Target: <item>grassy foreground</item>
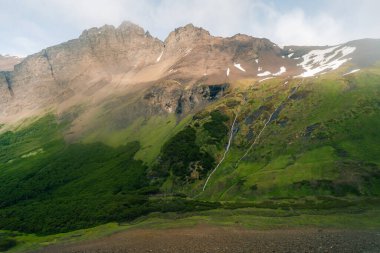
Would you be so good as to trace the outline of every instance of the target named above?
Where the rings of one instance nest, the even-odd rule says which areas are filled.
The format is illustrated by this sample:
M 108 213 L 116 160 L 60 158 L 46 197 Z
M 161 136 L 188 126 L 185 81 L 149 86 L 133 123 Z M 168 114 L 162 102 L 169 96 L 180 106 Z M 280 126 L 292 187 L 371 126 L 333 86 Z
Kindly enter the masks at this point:
M 110 223 L 88 229 L 84 229 L 65 233 L 43 236 L 32 234 L 12 233 L 13 237 L 17 245 L 8 252 L 23 252 L 40 248 L 52 244 L 71 243 L 104 237 L 114 233 L 131 229 L 141 228 L 160 229 L 191 227 L 200 224 L 214 226 L 236 226 L 248 229 L 264 230 L 277 229 L 302 228 L 325 228 L 361 230 L 380 230 L 380 206 L 366 209 L 354 206 L 343 209 L 313 210 L 308 209 L 302 210 L 293 210 L 258 208 L 218 209 L 212 210 L 179 214 L 173 213 L 153 213 L 147 216 L 141 217 L 129 223 Z M 0 231 L 1 235 L 5 235 L 11 233 L 6 231 Z

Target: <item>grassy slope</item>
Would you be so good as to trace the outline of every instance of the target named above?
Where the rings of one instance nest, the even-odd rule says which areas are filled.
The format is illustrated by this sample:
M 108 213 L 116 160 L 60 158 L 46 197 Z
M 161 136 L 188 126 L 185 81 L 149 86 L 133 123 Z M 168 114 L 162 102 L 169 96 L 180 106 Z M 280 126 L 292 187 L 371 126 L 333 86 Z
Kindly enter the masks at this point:
M 254 85 L 246 90 L 235 90 L 199 114 L 185 118 L 178 124 L 173 116 L 158 116 L 145 120 L 139 118 L 117 129 L 107 127 L 110 121 L 85 135 L 84 144 L 68 145 L 62 139 L 67 123 L 58 123 L 54 117 L 49 115 L 24 128 L 1 134 L 0 170 L 1 226 L 16 230 L 50 232 L 64 231 L 91 226 L 114 220 L 125 220 L 153 211 L 188 211 L 200 205 L 181 201 L 162 202 L 160 196 L 149 199 L 140 188 L 146 187 L 145 166 L 135 158 L 143 160 L 148 165 L 153 164 L 164 143 L 188 124 L 197 131 L 195 142 L 203 152 L 213 154 L 216 160 L 220 159 L 227 138 L 212 133 L 213 128 L 226 130 L 219 125 L 210 123 L 210 112 L 217 110 L 228 116 L 229 120 L 223 123 L 229 128 L 236 113 L 238 113 L 238 127 L 229 153 L 221 166 L 212 177 L 205 192 L 201 192 L 205 177 L 187 184 L 172 185 L 175 181 L 170 176 L 164 185 L 165 191 L 181 192 L 207 200 L 238 201 L 252 201 L 283 198 L 290 203 L 308 198 L 304 205 L 319 206 L 319 196 L 344 196 L 348 199 L 380 195 L 379 156 L 380 96 L 380 76 L 377 70 L 367 70 L 343 78 L 335 74 L 329 74 L 317 79 L 307 79 L 292 98 L 286 101 L 280 112 L 268 126 L 258 142 L 244 159 L 236 167 L 236 161 L 243 155 L 259 132 L 271 113 L 285 100 L 289 93 L 301 80 L 292 80 L 285 86 L 284 80 L 274 79 Z M 360 221 L 354 221 L 358 216 L 351 214 L 347 216 L 350 222 L 344 224 L 340 215 L 325 217 L 324 213 L 299 215 L 288 219 L 290 225 L 305 224 L 314 225 L 318 223 L 340 227 L 347 226 L 374 227 L 367 221 L 379 216 L 377 211 L 367 211 Z M 235 222 L 225 210 L 218 213 L 202 214 L 184 218 L 182 225 L 198 221 L 206 222 L 215 220 L 215 224 L 231 224 Z M 288 223 L 282 218 L 263 218 L 252 214 L 243 215 L 238 214 L 242 223 L 265 227 L 273 222 L 279 226 L 281 222 Z M 120 146 L 136 140 L 141 143 L 141 150 L 137 143 Z M 30 240 L 45 241 L 40 236 Z M 275 203 L 268 206 L 275 209 L 279 207 Z M 101 141 L 111 146 L 100 144 L 95 141 Z M 160 224 L 172 222 L 164 219 Z M 205 209 L 217 207 L 212 204 Z
M 85 136 L 83 141 L 86 143 L 92 143 L 96 141 L 100 141 L 113 147 L 116 147 L 132 141 L 139 141 L 141 145 L 141 149 L 137 152 L 135 157 L 149 164 L 151 164 L 157 157 L 163 144 L 178 131 L 182 129 L 184 125 L 188 122 L 191 116 L 182 120 L 178 125 L 175 115 L 171 114 L 172 115 L 162 115 L 154 116 L 146 120 L 142 117 L 140 117 L 135 120 L 126 128 L 118 130 L 109 130 L 105 127 L 101 127 Z
M 135 158 L 140 160 L 149 165 L 153 163 L 159 154 L 161 148 L 165 142 L 183 128 L 191 119 L 191 115 L 179 120 L 175 114 L 155 113 L 150 111 L 146 104 L 142 103 L 139 99 L 145 95 L 142 93 L 134 93 L 126 96 L 116 97 L 105 102 L 99 106 L 97 114 L 87 124 L 87 128 L 78 140 L 84 143 L 102 142 L 111 147 L 117 147 L 133 141 L 138 141 L 142 147 L 136 153 Z
M 284 82 L 279 80 L 272 80 L 263 84 L 248 93 L 248 103 L 241 105 L 239 119 L 239 131 L 235 137 L 231 151 L 225 161 L 212 179 L 203 197 L 218 200 L 245 200 L 272 197 L 293 197 L 298 196 L 340 194 L 347 194 L 354 193 L 379 195 L 380 136 L 378 130 L 380 123 L 380 102 L 378 98 L 380 93 L 380 76 L 369 72 L 364 72 L 342 78 L 333 74 L 317 79 L 306 80 L 292 99 L 287 102 L 279 114 L 277 119 L 270 123 L 259 140 L 243 161 L 236 167 L 235 163 L 243 154 L 253 140 L 247 140 L 248 129 L 252 127 L 255 137 L 275 107 L 283 101 L 291 88 L 296 86 L 301 80 L 293 80 L 288 87 L 279 88 L 277 93 L 273 93 L 273 86 L 282 87 Z M 268 108 L 251 124 L 247 124 L 247 117 L 263 104 Z

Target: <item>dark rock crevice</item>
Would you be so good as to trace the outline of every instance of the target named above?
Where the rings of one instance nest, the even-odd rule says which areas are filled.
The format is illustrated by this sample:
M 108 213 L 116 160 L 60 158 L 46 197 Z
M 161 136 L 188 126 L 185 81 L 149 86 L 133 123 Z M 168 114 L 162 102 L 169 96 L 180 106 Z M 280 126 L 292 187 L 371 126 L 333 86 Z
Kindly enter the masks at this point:
M 225 91 L 228 87 L 229 85 L 226 83 L 222 84 L 210 85 L 208 86 L 209 92 L 208 99 L 210 100 L 214 100 L 222 96 L 224 96 L 223 95 Z
M 176 114 L 182 114 L 183 112 L 183 100 L 182 102 L 183 98 L 183 95 L 180 95 L 179 100 L 178 98 L 177 104 L 176 111 L 175 109 Z
M 223 96 L 229 85 L 227 84 L 203 85 L 199 85 L 189 89 L 185 89 L 177 82 L 167 82 L 153 87 L 144 94 L 143 99 L 144 103 L 147 103 L 151 110 L 157 113 L 167 112 L 168 113 L 174 113 L 178 116 L 182 116 L 198 108 L 201 108 L 211 102 Z
M 7 87 L 11 96 L 13 97 L 14 95 L 14 93 L 12 85 L 12 81 L 11 72 L 2 72 L 5 80 L 7 84 Z
M 46 49 L 44 49 L 43 52 L 43 57 L 46 58 L 47 62 L 49 66 L 49 70 L 53 79 L 56 80 L 54 73 L 53 68 L 51 61 L 51 60 Z

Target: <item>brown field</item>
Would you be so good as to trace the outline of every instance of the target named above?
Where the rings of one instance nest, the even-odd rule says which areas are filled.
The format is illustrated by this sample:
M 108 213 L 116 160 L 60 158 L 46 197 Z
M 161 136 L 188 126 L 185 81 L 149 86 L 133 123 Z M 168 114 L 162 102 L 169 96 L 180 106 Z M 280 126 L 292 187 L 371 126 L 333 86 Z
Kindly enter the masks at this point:
M 380 252 L 380 231 L 361 231 L 309 229 L 275 230 L 267 230 L 261 231 L 238 228 L 217 227 L 205 226 L 199 226 L 191 228 L 167 229 L 162 230 L 150 229 L 134 229 L 114 234 L 100 239 L 72 244 L 53 245 L 37 251 L 40 253 L 67 252 L 74 253 L 84 252 L 111 253 L 134 252 L 167 252 L 165 253 L 178 252 L 182 253 L 189 252 L 232 252 L 236 253 L 255 252 L 335 252 L 350 252 L 354 253 L 361 252 Z

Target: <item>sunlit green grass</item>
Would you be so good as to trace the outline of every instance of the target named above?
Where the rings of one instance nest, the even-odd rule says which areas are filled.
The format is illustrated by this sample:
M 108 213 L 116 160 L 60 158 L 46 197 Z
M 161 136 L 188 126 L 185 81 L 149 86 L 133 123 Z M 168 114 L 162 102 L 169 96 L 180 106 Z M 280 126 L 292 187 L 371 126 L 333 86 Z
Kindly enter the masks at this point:
M 338 204 L 319 211 L 307 207 L 325 207 L 320 197 L 338 196 L 346 200 L 380 196 L 379 168 L 380 164 L 380 72 L 375 68 L 343 77 L 339 71 L 314 78 L 305 79 L 294 97 L 286 101 L 290 91 L 300 83 L 302 79 L 292 79 L 286 86 L 283 79 L 276 78 L 260 83 L 250 80 L 242 80 L 244 88 L 230 90 L 226 97 L 208 105 L 197 120 L 192 114 L 183 119 L 173 115 L 156 115 L 149 118 L 137 117 L 130 122 L 126 119 L 117 126 L 115 117 L 101 117 L 112 113 L 111 109 L 104 109 L 97 122 L 89 122 L 91 127 L 77 141 L 83 143 L 75 149 L 63 139 L 70 122 L 60 123 L 54 115 L 31 119 L 10 132 L 5 133 L 6 126 L 1 129 L 0 175 L 2 202 L 15 194 L 19 203 L 8 203 L 9 210 L 2 209 L 0 212 L 24 212 L 25 216 L 17 216 L 12 222 L 23 225 L 28 223 L 16 219 L 29 218 L 38 208 L 41 212 L 33 222 L 44 216 L 44 211 L 51 206 L 60 218 L 67 212 L 55 204 L 60 204 L 73 212 L 84 198 L 89 204 L 85 213 L 66 228 L 58 227 L 59 231 L 92 226 L 115 220 L 107 214 L 136 209 L 136 213 L 128 214 L 134 217 L 155 211 L 145 206 L 141 210 L 138 205 L 130 207 L 133 202 L 129 197 L 140 196 L 139 186 L 147 186 L 150 182 L 147 176 L 141 180 L 146 168 L 141 163 L 118 153 L 124 144 L 135 142 L 121 153 L 127 156 L 133 153 L 136 160 L 141 160 L 148 166 L 155 164 L 163 146 L 177 133 L 189 125 L 196 130 L 196 143 L 200 149 L 213 155 L 216 160 L 220 159 L 228 140 L 227 134 L 216 141 L 212 139 L 213 134 L 203 126 L 210 121 L 210 112 L 218 110 L 229 118 L 224 124 L 230 129 L 235 115 L 238 114 L 238 130 L 233 139 L 231 148 L 224 161 L 209 181 L 206 190 L 202 190 L 206 178 L 192 182 L 177 184 L 171 173 L 157 188 L 161 190 L 160 194 L 143 198 L 145 202 L 161 200 L 163 193 L 168 195 L 182 193 L 189 197 L 209 201 L 227 201 L 238 205 L 258 201 L 269 201 L 263 208 L 227 209 L 176 214 L 172 213 L 153 213 L 123 225 L 111 223 L 93 228 L 55 235 L 44 236 L 16 234 L 18 245 L 15 250 L 31 249 L 52 243 L 85 240 L 132 228 L 164 228 L 190 226 L 199 224 L 237 226 L 256 229 L 271 229 L 309 227 L 353 229 L 380 229 L 380 215 L 378 207 L 365 206 L 359 201 L 351 203 L 345 209 Z M 271 113 L 286 100 L 281 113 L 267 127 L 245 158 L 237 163 L 255 139 L 246 137 L 250 128 L 256 137 Z M 266 108 L 251 124 L 246 119 L 258 110 L 261 106 Z M 115 110 L 123 111 L 127 106 L 118 104 Z M 287 208 L 276 203 L 283 198 Z M 128 188 L 136 183 L 138 177 L 143 184 Z M 94 222 L 83 222 L 89 217 L 93 217 Z M 105 213 L 100 212 L 99 205 L 107 209 Z M 51 163 L 58 169 L 47 167 Z M 77 167 L 73 166 L 79 162 L 84 163 Z M 62 164 L 56 162 L 63 157 Z M 105 160 L 98 160 L 103 154 Z M 335 185 L 340 187 L 336 192 Z
M 363 173 L 360 168 L 351 166 L 350 171 L 342 171 L 339 167 L 341 163 L 367 163 L 380 164 L 380 133 L 378 129 L 380 125 L 380 102 L 378 98 L 380 94 L 380 76 L 369 71 L 361 71 L 352 75 L 342 77 L 340 72 L 327 74 L 319 77 L 305 79 L 299 90 L 298 94 L 305 94 L 301 98 L 288 100 L 278 117 L 278 122 L 286 118 L 286 126 L 280 126 L 276 120 L 269 124 L 256 144 L 249 153 L 247 157 L 236 166 L 236 163 L 253 141 L 247 142 L 245 138 L 249 126 L 244 121 L 244 117 L 240 116 L 239 131 L 234 138 L 234 142 L 226 159 L 212 178 L 206 191 L 199 195 L 203 198 L 230 200 L 239 200 L 256 198 L 258 193 L 252 193 L 250 187 L 256 185 L 262 196 L 271 197 L 290 196 L 297 193 L 289 188 L 293 183 L 305 180 L 313 181 L 318 180 L 350 180 L 343 174 L 356 173 Z M 240 110 L 244 115 L 257 109 L 260 105 L 277 105 L 281 103 L 289 90 L 302 81 L 298 79 L 289 82 L 289 88 L 283 87 L 283 79 L 272 79 L 248 92 L 249 103 L 241 104 Z M 274 110 L 273 106 L 254 123 L 253 128 L 256 133 L 261 130 L 263 123 Z M 282 87 L 277 89 L 278 95 L 273 92 L 273 87 Z M 299 194 L 313 194 L 313 192 L 307 191 Z M 309 126 L 312 130 L 307 135 L 306 131 Z M 379 191 L 372 188 L 374 193 Z M 350 181 L 355 184 L 361 182 Z M 315 129 L 311 128 L 315 124 Z

